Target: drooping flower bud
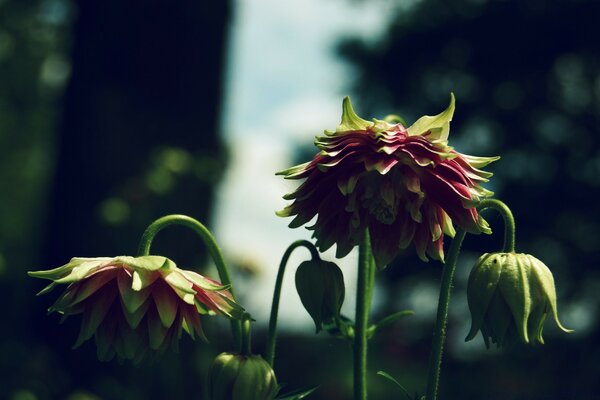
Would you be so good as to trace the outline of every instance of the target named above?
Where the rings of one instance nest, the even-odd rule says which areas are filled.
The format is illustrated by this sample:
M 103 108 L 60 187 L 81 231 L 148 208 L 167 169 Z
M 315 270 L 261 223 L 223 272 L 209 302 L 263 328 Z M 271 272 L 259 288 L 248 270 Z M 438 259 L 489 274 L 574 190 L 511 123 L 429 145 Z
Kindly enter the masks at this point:
M 555 285 L 552 273 L 544 263 L 529 254 L 503 253 L 486 253 L 479 258 L 469 277 L 467 291 L 468 303 L 472 318 L 471 329 L 465 341 L 472 340 L 480 329 L 487 347 L 490 340 L 501 347 L 519 339 L 526 344 L 536 341 L 543 344 L 542 332 L 544 323 L 549 313 L 551 313 L 558 327 L 566 333 L 572 332 L 561 324 L 558 317 Z
M 344 300 L 345 294 L 345 289 L 343 275 L 340 269 L 335 263 L 321 260 L 304 261 L 297 269 L 295 277 L 296 286 L 298 293 L 303 305 L 312 318 L 315 323 L 317 334 L 321 329 L 323 324 L 335 321 L 340 315 L 340 310 Z
M 217 356 L 210 368 L 209 373 L 209 398 L 212 400 L 269 400 L 275 397 L 279 389 L 274 371 L 268 363 L 259 355 L 244 355 L 226 352 Z

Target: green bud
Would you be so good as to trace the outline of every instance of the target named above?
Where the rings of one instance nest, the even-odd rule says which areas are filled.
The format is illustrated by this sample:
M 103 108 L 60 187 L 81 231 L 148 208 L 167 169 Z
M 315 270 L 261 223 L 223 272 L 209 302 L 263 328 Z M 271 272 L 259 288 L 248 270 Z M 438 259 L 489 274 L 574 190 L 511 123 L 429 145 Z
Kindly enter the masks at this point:
M 529 254 L 503 253 L 486 253 L 479 258 L 469 276 L 467 291 L 468 303 L 472 318 L 471 329 L 465 340 L 472 340 L 480 329 L 486 345 L 489 348 L 489 340 L 501 347 L 519 339 L 526 344 L 536 341 L 543 344 L 542 332 L 544 322 L 550 312 L 558 327 L 566 333 L 572 332 L 561 324 L 558 318 L 556 292 L 552 273 L 544 263 Z
M 330 323 L 340 318 L 340 310 L 344 300 L 345 294 L 345 289 L 343 275 L 339 267 L 334 263 L 321 260 L 304 261 L 298 268 L 295 277 L 296 287 L 300 298 L 304 307 L 310 315 L 315 323 L 317 334 L 321 329 L 323 324 Z
M 259 355 L 245 355 L 230 353 L 220 353 L 216 358 L 210 368 L 209 373 L 209 398 L 212 400 L 269 400 L 274 399 L 279 389 L 274 371 L 268 363 Z

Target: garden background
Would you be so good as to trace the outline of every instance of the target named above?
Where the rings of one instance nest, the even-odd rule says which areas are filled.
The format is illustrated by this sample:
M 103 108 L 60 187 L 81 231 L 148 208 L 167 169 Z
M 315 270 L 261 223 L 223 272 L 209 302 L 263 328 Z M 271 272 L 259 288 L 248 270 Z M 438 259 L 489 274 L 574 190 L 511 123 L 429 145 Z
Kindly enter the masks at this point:
M 512 208 L 517 224 L 517 251 L 533 253 L 552 269 L 557 283 L 561 319 L 575 334 L 562 335 L 548 322 L 543 346 L 485 350 L 482 338 L 463 343 L 470 323 L 464 290 L 469 269 L 479 253 L 500 249 L 502 222 L 496 214 L 487 217 L 497 233 L 492 237 L 468 237 L 458 267 L 441 382 L 442 399 L 600 399 L 599 307 L 600 303 L 600 131 L 600 3 L 596 1 L 423 0 L 187 1 L 136 1 L 1 0 L 0 7 L 0 304 L 4 305 L 0 333 L 0 399 L 23 400 L 164 399 L 203 398 L 205 370 L 218 352 L 230 350 L 226 323 L 205 319 L 209 345 L 183 338 L 180 354 L 167 354 L 158 362 L 141 366 L 98 362 L 91 342 L 71 352 L 79 321 L 73 317 L 60 326 L 57 315 L 45 316 L 55 294 L 34 298 L 43 283 L 28 278 L 24 272 L 63 265 L 73 256 L 109 256 L 134 253 L 141 233 L 153 219 L 169 213 L 187 213 L 212 227 L 233 269 L 241 300 L 258 321 L 254 331 L 255 351 L 264 348 L 266 319 L 278 261 L 290 241 L 311 236 L 305 229 L 290 230 L 273 212 L 286 204 L 280 197 L 295 186 L 273 176 L 274 172 L 312 157 L 314 136 L 338 124 L 343 96 L 350 93 L 359 116 L 401 115 L 410 123 L 423 114 L 436 114 L 445 108 L 451 91 L 458 97 L 449 143 L 465 154 L 503 157 L 489 168 L 495 173 L 488 187 Z M 401 398 L 394 386 L 374 373 L 385 369 L 411 392 L 423 391 L 441 266 L 438 262 L 421 263 L 410 249 L 379 275 L 373 318 L 403 309 L 414 309 L 417 315 L 400 321 L 373 341 L 370 350 L 370 389 L 373 399 Z M 276 373 L 289 389 L 321 383 L 314 399 L 348 399 L 352 390 L 350 344 L 313 332 L 308 316 L 300 311 L 290 272 L 283 299 Z M 205 274 L 214 274 L 197 237 L 183 229 L 173 228 L 161 233 L 152 249 L 186 267 L 201 266 Z M 341 264 L 348 283 L 346 314 L 351 315 L 355 266 L 351 257 Z

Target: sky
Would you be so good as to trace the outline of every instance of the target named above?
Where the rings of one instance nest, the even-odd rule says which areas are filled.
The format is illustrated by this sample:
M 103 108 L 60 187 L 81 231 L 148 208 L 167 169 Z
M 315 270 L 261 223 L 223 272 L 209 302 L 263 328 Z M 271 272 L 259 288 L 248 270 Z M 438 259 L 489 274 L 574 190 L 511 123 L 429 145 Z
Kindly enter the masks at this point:
M 311 142 L 326 129 L 335 129 L 340 120 L 342 99 L 349 91 L 353 70 L 335 55 L 335 45 L 342 37 L 354 36 L 374 41 L 386 30 L 395 2 L 384 0 L 358 2 L 347 0 L 291 0 L 283 2 L 275 0 L 236 1 L 227 62 L 225 102 L 222 124 L 226 142 L 231 152 L 231 160 L 225 179 L 217 193 L 214 221 L 215 234 L 231 264 L 242 263 L 255 266 L 259 272 L 254 278 L 236 282 L 240 294 L 248 294 L 240 299 L 260 325 L 267 323 L 278 264 L 287 246 L 297 239 L 310 239 L 310 232 L 303 228 L 291 229 L 286 226 L 291 220 L 278 217 L 274 213 L 287 205 L 281 196 L 294 190 L 298 183 L 274 176 L 275 172 L 290 167 L 295 149 Z M 280 313 L 281 326 L 293 329 L 304 327 L 311 322 L 307 313 L 297 313 L 302 306 L 294 288 L 295 267 L 310 256 L 307 250 L 298 248 L 290 260 L 284 284 Z M 357 257 L 356 250 L 338 263 L 344 272 L 347 294 L 354 294 Z M 352 296 L 348 296 L 342 312 L 352 316 L 354 305 Z M 323 257 L 334 261 L 334 251 L 330 250 Z M 359 115 L 361 106 L 355 105 Z

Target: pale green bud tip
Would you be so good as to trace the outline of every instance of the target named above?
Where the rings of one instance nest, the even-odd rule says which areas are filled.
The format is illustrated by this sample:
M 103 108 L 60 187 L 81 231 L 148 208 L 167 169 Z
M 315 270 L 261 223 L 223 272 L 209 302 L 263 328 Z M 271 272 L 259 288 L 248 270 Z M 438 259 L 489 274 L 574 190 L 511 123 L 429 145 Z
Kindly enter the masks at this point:
M 468 303 L 472 318 L 472 325 L 466 340 L 472 340 L 480 330 L 485 342 L 489 348 L 489 339 L 500 347 L 518 339 L 527 344 L 535 342 L 544 343 L 542 335 L 543 325 L 550 312 L 558 328 L 567 333 L 573 332 L 561 324 L 558 317 L 556 293 L 553 276 L 548 267 L 538 259 L 528 254 L 504 253 L 492 253 L 481 256 L 470 273 L 467 290 Z
M 267 400 L 274 399 L 279 389 L 274 371 L 270 365 L 259 355 L 244 355 L 233 353 L 220 353 L 213 362 L 209 371 L 209 399 L 214 400 L 230 399 L 233 400 Z

